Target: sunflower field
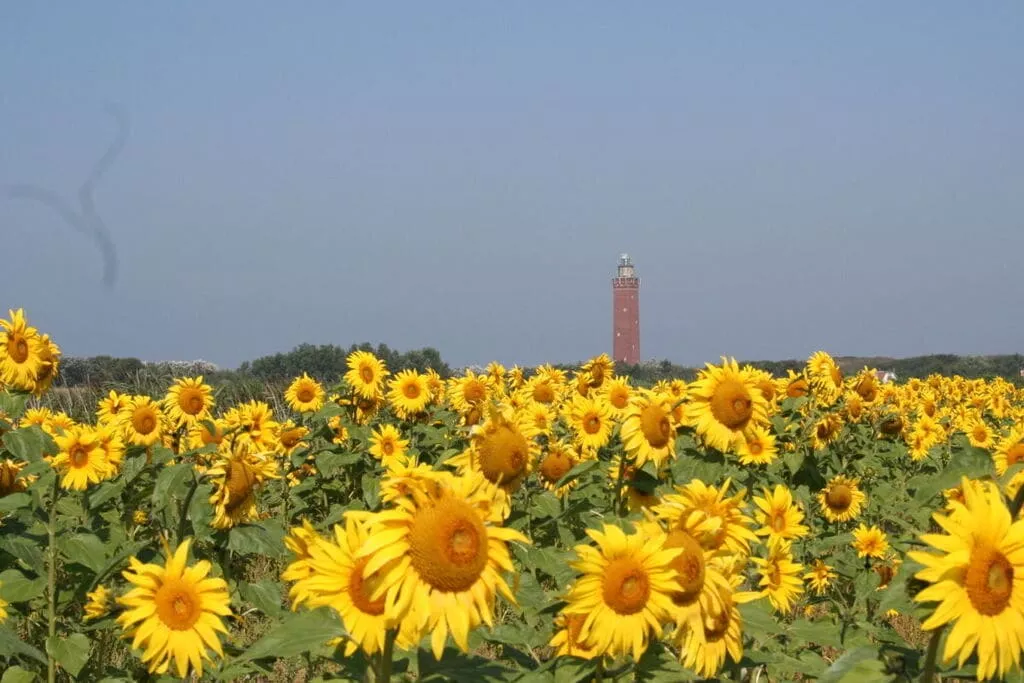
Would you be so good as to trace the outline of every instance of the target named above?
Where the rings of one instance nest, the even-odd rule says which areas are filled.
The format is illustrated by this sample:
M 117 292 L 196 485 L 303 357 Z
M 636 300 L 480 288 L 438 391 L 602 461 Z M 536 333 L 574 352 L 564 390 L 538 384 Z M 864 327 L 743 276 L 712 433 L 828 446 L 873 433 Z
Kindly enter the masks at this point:
M 300 375 L 283 394 L 284 412 L 258 400 L 223 406 L 203 377 L 180 377 L 160 396 L 109 392 L 89 420 L 77 420 L 46 406 L 46 394 L 60 370 L 60 348 L 16 310 L 0 325 L 0 682 L 145 680 L 646 682 L 699 680 L 784 681 L 1019 680 L 1024 626 L 1024 392 L 1007 382 L 938 377 L 882 384 L 870 368 L 847 377 L 827 352 L 814 353 L 801 372 L 778 378 L 727 358 L 705 367 L 695 380 L 636 387 L 602 354 L 568 373 L 546 365 L 528 371 L 499 365 L 449 378 L 413 371 L 391 372 L 377 356 L 357 350 L 333 387 Z

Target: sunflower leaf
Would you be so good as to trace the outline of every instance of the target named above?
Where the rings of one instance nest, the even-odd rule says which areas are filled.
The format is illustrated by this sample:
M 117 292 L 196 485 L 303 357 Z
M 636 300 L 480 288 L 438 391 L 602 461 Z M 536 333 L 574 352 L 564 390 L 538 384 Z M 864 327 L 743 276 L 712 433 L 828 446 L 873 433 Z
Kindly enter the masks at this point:
M 105 544 L 96 536 L 91 534 L 76 534 L 69 537 L 62 538 L 59 542 L 59 546 L 69 563 L 77 563 L 87 567 L 95 572 L 101 572 L 107 561 Z
M 574 481 L 594 469 L 600 465 L 600 461 L 593 459 L 588 459 L 576 465 L 565 474 L 556 484 L 556 488 L 560 488 Z
M 234 659 L 235 664 L 267 658 L 283 659 L 319 649 L 332 639 L 345 636 L 345 631 L 339 617 L 330 609 L 322 607 L 314 610 L 297 613 L 286 618 L 268 634 L 254 643 Z
M 9 513 L 20 508 L 27 507 L 32 504 L 32 499 L 30 495 L 26 493 L 12 493 L 0 498 L 0 515 Z
M 13 666 L 6 669 L 3 675 L 0 679 L 0 683 L 31 683 L 37 680 L 38 675 L 19 666 Z
M 152 495 L 152 504 L 155 510 L 161 510 L 165 508 L 175 494 L 181 494 L 180 497 L 184 497 L 184 485 L 192 475 L 191 465 L 187 463 L 179 463 L 162 468 L 157 476 Z
M 30 462 L 41 461 L 45 453 L 57 453 L 57 448 L 51 437 L 35 424 L 5 433 L 3 441 L 4 447 L 19 460 Z
M 10 603 L 28 602 L 42 594 L 46 584 L 45 578 L 29 579 L 16 569 L 9 569 L 0 573 L 0 598 Z
M 34 571 L 40 571 L 44 565 L 43 554 L 40 548 L 45 546 L 41 538 L 38 542 L 26 536 L 8 536 L 0 538 L 0 549 L 9 553 L 18 559 L 28 568 Z
M 859 647 L 845 653 L 830 666 L 818 679 L 819 683 L 855 683 L 887 680 L 884 674 L 884 665 L 879 659 L 877 650 L 872 647 Z
M 18 638 L 14 632 L 3 626 L 0 626 L 0 656 L 22 655 L 30 657 L 46 666 L 48 662 L 47 656 L 41 651 Z
M 81 633 L 75 633 L 68 636 L 52 636 L 46 639 L 46 650 L 62 668 L 66 670 L 75 679 L 84 667 L 89 657 L 91 646 L 91 642 L 88 637 Z

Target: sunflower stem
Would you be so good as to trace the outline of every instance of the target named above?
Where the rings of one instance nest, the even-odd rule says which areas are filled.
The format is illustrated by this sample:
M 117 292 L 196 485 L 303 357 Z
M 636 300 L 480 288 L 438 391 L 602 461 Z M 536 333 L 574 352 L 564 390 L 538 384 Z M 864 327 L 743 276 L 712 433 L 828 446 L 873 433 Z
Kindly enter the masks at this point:
M 936 679 L 936 665 L 939 642 L 941 638 L 942 627 L 937 627 L 932 633 L 927 648 L 924 666 L 919 683 L 933 683 Z
M 186 525 L 188 521 L 189 509 L 193 498 L 198 488 L 200 480 L 195 474 L 194 468 L 192 471 L 191 469 L 193 481 L 187 493 L 183 503 L 177 531 L 176 542 L 180 544 L 185 535 Z
M 1011 505 L 1010 511 L 1011 515 L 1011 520 L 1016 520 L 1021 508 L 1024 503 L 1024 485 L 1022 485 L 1016 493 Z
M 620 462 L 615 489 L 615 511 L 618 516 L 623 516 L 623 502 L 622 491 L 626 468 L 626 458 L 624 453 L 620 458 Z
M 597 663 L 594 676 L 593 683 L 603 683 L 604 673 L 604 659 L 600 658 Z
M 384 646 L 380 656 L 378 677 L 376 683 L 388 683 L 391 679 L 393 652 L 393 648 L 397 633 L 395 629 L 389 629 L 386 634 Z
M 55 474 L 47 524 L 49 552 L 48 565 L 48 641 L 52 641 L 56 635 L 56 594 L 57 590 L 56 579 L 57 560 L 56 529 L 57 503 L 60 491 L 60 477 Z M 48 648 L 46 648 L 48 664 L 48 683 L 54 683 L 56 679 L 56 661 Z

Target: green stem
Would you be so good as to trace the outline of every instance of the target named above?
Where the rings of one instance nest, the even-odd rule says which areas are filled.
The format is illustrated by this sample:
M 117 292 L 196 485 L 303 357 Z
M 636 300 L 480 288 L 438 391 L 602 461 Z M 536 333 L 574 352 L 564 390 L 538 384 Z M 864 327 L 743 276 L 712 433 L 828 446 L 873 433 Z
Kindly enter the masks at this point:
M 620 464 L 615 489 L 615 511 L 618 516 L 623 516 L 623 498 L 622 494 L 623 484 L 626 468 L 626 457 L 624 453 L 620 457 Z
M 927 648 L 924 667 L 920 679 L 920 683 L 933 683 L 936 679 L 935 673 L 939 642 L 941 638 L 942 627 L 938 627 L 933 631 Z
M 193 481 L 189 490 L 184 500 L 177 530 L 176 542 L 180 544 L 185 535 L 186 527 L 188 519 L 190 505 L 200 483 L 200 478 L 195 476 L 193 469 Z
M 48 567 L 48 640 L 52 641 L 56 635 L 56 603 L 57 587 L 56 582 L 57 556 L 56 533 L 56 519 L 57 513 L 56 508 L 60 490 L 60 477 L 55 474 L 49 514 L 47 524 L 49 550 Z M 56 661 L 50 652 L 51 648 L 47 648 L 48 670 L 48 683 L 54 683 L 56 679 Z
M 1011 520 L 1016 520 L 1020 510 L 1024 501 L 1024 484 L 1018 490 L 1012 502 L 1010 510 L 1011 516 Z
M 383 649 L 380 655 L 378 676 L 376 683 L 389 683 L 391 679 L 393 654 L 393 648 L 397 633 L 396 629 L 388 629 Z
M 603 683 L 604 673 L 604 659 L 600 658 L 597 663 L 594 676 L 593 683 Z

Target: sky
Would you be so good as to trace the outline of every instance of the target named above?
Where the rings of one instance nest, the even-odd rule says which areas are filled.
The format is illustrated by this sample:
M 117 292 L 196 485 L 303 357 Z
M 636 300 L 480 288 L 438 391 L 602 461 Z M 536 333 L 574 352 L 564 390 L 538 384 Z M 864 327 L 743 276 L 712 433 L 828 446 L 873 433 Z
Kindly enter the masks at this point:
M 97 183 L 93 199 L 117 252 L 117 279 L 105 287 L 101 251 L 50 208 L 21 198 L 0 198 L 0 312 L 19 307 L 69 355 L 130 356 L 152 361 L 205 359 L 225 367 L 301 344 L 381 342 L 402 350 L 433 345 L 450 364 L 574 362 L 611 350 L 611 279 L 621 252 L 632 255 L 641 279 L 641 355 L 696 366 L 728 355 L 747 360 L 805 358 L 819 348 L 836 355 L 990 354 L 1024 352 L 1021 277 L 1024 231 L 1024 2 L 991 2 L 729 3 L 566 1 L 555 3 L 248 1 L 141 3 L 121 0 L 101 3 L 17 2 L 0 4 L 0 185 L 32 184 L 59 194 L 77 208 L 77 192 L 118 130 L 107 103 L 123 110 L 131 127 L 124 150 Z

